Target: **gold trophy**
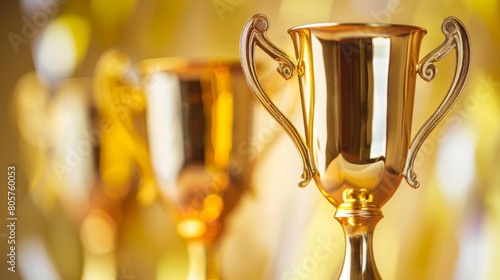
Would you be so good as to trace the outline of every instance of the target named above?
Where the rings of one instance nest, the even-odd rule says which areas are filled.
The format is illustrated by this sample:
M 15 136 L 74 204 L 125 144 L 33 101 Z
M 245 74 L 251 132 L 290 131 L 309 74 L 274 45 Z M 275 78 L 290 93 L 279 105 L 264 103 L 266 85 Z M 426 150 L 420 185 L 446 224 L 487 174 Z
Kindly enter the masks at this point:
M 241 64 L 249 86 L 260 102 L 285 130 L 296 146 L 303 162 L 303 170 L 299 186 L 304 188 L 313 177 L 321 192 L 336 208 L 335 218 L 342 224 L 346 240 L 346 250 L 340 279 L 381 279 L 375 263 L 372 246 L 373 232 L 376 224 L 383 216 L 381 208 L 395 192 L 403 177 L 413 189 L 419 186 L 413 168 L 415 157 L 423 142 L 454 104 L 464 87 L 467 78 L 470 62 L 470 42 L 466 29 L 458 19 L 450 16 L 443 21 L 442 28 L 445 38 L 441 45 L 419 61 L 420 44 L 427 30 L 414 26 L 373 23 L 340 24 L 336 23 L 312 24 L 291 28 L 288 32 L 293 40 L 296 58 L 292 58 L 272 43 L 265 35 L 270 23 L 264 15 L 257 14 L 247 22 L 242 33 L 240 45 Z M 278 62 L 277 70 L 284 79 L 291 79 L 296 73 L 299 79 L 305 134 L 305 139 L 270 99 L 259 82 L 255 68 L 254 53 L 256 45 Z M 454 49 L 456 50 L 456 72 L 451 86 L 444 100 L 411 141 L 411 126 L 417 73 L 426 81 L 432 80 L 438 71 L 434 64 Z
M 138 194 L 139 200 L 149 204 L 158 196 L 177 222 L 177 232 L 186 241 L 189 259 L 188 279 L 219 279 L 216 244 L 220 237 L 227 214 L 233 209 L 249 185 L 252 162 L 247 155 L 239 150 L 240 144 L 248 140 L 251 133 L 251 95 L 245 81 L 238 61 L 198 61 L 180 58 L 161 58 L 141 61 L 135 67 L 126 54 L 113 49 L 102 56 L 97 66 L 96 77 L 97 90 L 101 101 L 101 110 L 118 122 L 124 133 L 121 138 L 115 140 L 125 144 L 139 166 L 141 178 Z M 142 131 L 127 112 L 143 115 L 146 121 Z

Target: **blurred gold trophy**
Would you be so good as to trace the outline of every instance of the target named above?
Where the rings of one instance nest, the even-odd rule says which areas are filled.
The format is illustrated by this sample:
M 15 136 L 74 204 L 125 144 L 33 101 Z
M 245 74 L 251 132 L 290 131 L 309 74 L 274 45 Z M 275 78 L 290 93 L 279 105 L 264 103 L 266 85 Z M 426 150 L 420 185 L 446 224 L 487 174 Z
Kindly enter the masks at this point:
M 410 186 L 419 187 L 413 167 L 416 154 L 425 139 L 455 103 L 465 85 L 470 62 L 470 42 L 466 29 L 458 19 L 449 16 L 442 22 L 442 30 L 446 38 L 441 45 L 419 61 L 420 44 L 426 31 L 420 27 L 376 23 L 370 24 L 340 24 L 336 23 L 314 24 L 292 28 L 288 31 L 294 43 L 296 60 L 270 42 L 266 35 L 269 25 L 268 18 L 259 14 L 252 17 L 246 24 L 242 33 L 240 45 L 241 64 L 249 86 L 261 103 L 286 131 L 298 149 L 303 162 L 303 172 L 298 186 L 305 187 L 313 177 L 322 194 L 337 208 L 335 218 L 342 224 L 346 238 L 346 251 L 340 279 L 381 279 L 373 257 L 372 242 L 374 227 L 383 216 L 381 208 L 393 195 L 404 176 Z M 286 79 L 290 79 L 297 73 L 299 80 L 305 130 L 305 141 L 294 126 L 273 103 L 264 91 L 257 78 L 254 59 L 256 45 L 278 62 L 277 71 Z M 434 64 L 447 55 L 452 49 L 456 49 L 456 72 L 451 86 L 444 100 L 411 141 L 411 126 L 417 73 L 426 81 L 432 80 L 438 71 Z
M 239 144 L 249 140 L 251 125 L 251 97 L 238 62 L 224 61 L 197 61 L 185 59 L 163 58 L 142 61 L 134 68 L 128 57 L 122 52 L 111 50 L 101 57 L 96 74 L 102 109 L 122 124 L 128 135 L 115 141 L 126 141 L 139 166 L 142 179 L 138 196 L 141 201 L 147 203 L 159 196 L 177 221 L 177 230 L 180 236 L 186 240 L 188 245 L 189 264 L 188 279 L 219 279 L 219 274 L 215 246 L 221 233 L 223 221 L 239 200 L 243 192 L 248 186 L 251 161 L 247 160 L 248 155 L 238 150 Z M 145 124 L 144 135 L 127 115 L 130 110 L 144 110 Z
M 128 189 L 124 184 L 115 184 L 113 188 L 101 181 L 98 174 L 106 166 L 127 166 L 130 161 L 129 157 L 117 143 L 113 143 L 115 149 L 121 150 L 118 159 L 106 145 L 116 140 L 119 131 L 110 120 L 98 119 L 95 114 L 95 102 L 93 98 L 92 79 L 87 77 L 61 79 L 52 84 L 47 84 L 37 72 L 26 73 L 19 81 L 13 101 L 15 117 L 19 132 L 19 146 L 24 155 L 21 164 L 26 169 L 30 198 L 33 203 L 31 210 L 37 214 L 29 218 L 22 244 L 38 244 L 41 251 L 47 254 L 45 262 L 47 269 L 42 272 L 33 269 L 34 265 L 30 258 L 20 254 L 21 259 L 26 257 L 24 273 L 35 273 L 40 279 L 78 279 L 115 278 L 120 272 L 115 258 L 119 249 L 120 232 L 116 229 L 120 227 L 125 206 Z M 62 244 L 75 253 L 70 255 L 57 253 Z M 130 177 L 122 173 L 120 179 L 127 182 Z M 59 237 L 51 241 L 50 236 Z M 50 223 L 54 220 L 59 221 L 55 224 Z M 38 258 L 32 261 L 40 262 Z

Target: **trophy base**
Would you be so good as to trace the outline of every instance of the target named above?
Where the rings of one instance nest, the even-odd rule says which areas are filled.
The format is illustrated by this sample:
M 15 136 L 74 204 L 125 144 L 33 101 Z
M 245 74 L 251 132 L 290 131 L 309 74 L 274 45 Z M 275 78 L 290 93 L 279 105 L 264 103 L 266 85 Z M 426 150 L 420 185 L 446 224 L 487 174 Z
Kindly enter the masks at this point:
M 373 251 L 373 235 L 374 229 L 377 223 L 383 216 L 381 209 L 376 205 L 372 201 L 371 193 L 367 190 L 355 190 L 349 189 L 344 194 L 345 202 L 339 205 L 335 217 L 341 224 L 343 228 L 346 242 L 346 247 L 343 266 L 339 279 L 344 280 L 360 280 L 364 279 L 369 280 L 374 280 L 382 279 L 376 266 Z

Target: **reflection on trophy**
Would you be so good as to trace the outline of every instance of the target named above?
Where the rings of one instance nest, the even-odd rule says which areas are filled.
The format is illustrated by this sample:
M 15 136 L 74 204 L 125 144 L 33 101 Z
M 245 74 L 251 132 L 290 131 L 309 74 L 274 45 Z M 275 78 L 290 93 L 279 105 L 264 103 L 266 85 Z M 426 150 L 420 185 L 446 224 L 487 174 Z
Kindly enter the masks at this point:
M 420 44 L 427 31 L 418 27 L 402 25 L 376 24 L 314 24 L 296 27 L 289 30 L 294 44 L 296 58 L 292 58 L 272 43 L 265 35 L 270 23 L 264 15 L 255 15 L 247 23 L 243 31 L 240 44 L 241 65 L 249 86 L 260 102 L 279 123 L 291 138 L 299 151 L 304 167 L 299 186 L 304 187 L 313 178 L 322 194 L 337 208 L 335 218 L 342 224 L 346 240 L 346 250 L 340 279 L 381 279 L 373 255 L 372 242 L 374 226 L 383 217 L 381 207 L 392 197 L 404 176 L 410 186 L 419 187 L 413 168 L 415 157 L 424 140 L 443 118 L 458 98 L 466 82 L 470 61 L 470 43 L 466 29 L 460 21 L 453 17 L 445 18 L 441 28 L 446 37 L 441 45 L 419 61 Z M 305 130 L 305 139 L 269 98 L 258 80 L 253 57 L 256 45 L 278 62 L 277 70 L 287 80 L 297 74 L 299 80 Z M 438 71 L 434 64 L 454 49 L 456 50 L 456 72 L 450 89 L 439 107 L 411 141 L 411 126 L 417 73 L 426 81 L 432 80 Z
M 223 229 L 223 221 L 239 200 L 244 190 L 248 188 L 249 176 L 252 164 L 238 148 L 239 144 L 248 140 L 251 126 L 251 99 L 239 63 L 228 61 L 194 61 L 183 59 L 153 59 L 140 62 L 135 69 L 125 54 L 113 49 L 104 54 L 97 65 L 96 74 L 97 93 L 100 99 L 100 110 L 119 122 L 125 133 L 118 141 L 124 142 L 138 165 L 141 173 L 141 184 L 138 194 L 139 200 L 148 205 L 158 196 L 177 221 L 177 231 L 188 243 L 189 266 L 188 279 L 219 279 L 216 251 L 216 243 Z M 128 116 L 131 111 L 142 112 L 146 119 L 145 132 L 141 135 L 139 126 Z

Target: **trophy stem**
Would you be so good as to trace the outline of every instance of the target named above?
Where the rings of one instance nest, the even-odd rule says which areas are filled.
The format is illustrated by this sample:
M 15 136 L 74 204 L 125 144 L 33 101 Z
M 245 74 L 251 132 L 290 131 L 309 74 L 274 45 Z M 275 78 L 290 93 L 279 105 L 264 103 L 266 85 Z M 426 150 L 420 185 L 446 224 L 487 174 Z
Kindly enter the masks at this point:
M 383 216 L 381 209 L 370 201 L 354 199 L 343 203 L 338 207 L 335 217 L 342 225 L 344 232 L 346 243 L 346 248 L 343 267 L 339 279 L 344 280 L 357 280 L 366 279 L 364 280 L 382 279 L 377 269 L 373 252 L 373 235 L 374 229 L 377 223 Z
M 217 256 L 217 250 L 214 244 L 205 242 L 200 240 L 190 240 L 187 247 L 188 251 L 189 261 L 188 280 L 220 280 L 219 274 Z
M 220 227 L 219 223 L 205 223 L 198 219 L 192 218 L 189 218 L 180 220 L 177 226 L 178 235 L 185 240 L 187 244 L 188 259 L 189 263 L 187 280 L 219 280 L 220 278 L 219 272 L 218 251 L 218 238 L 220 231 Z
M 209 280 L 219 280 L 220 278 L 219 270 L 218 253 L 217 245 L 212 243 L 208 243 L 210 244 L 205 244 L 206 260 L 206 279 Z

